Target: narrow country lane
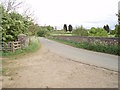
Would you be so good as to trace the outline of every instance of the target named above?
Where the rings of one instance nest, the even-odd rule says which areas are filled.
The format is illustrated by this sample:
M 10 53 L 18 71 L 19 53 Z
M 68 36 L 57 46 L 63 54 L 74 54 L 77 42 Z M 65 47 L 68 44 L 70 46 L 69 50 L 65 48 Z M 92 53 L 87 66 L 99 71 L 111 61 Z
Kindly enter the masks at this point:
M 49 40 L 48 40 L 44 38 L 40 38 L 40 39 L 42 45 L 40 49 L 35 53 L 30 54 L 14 60 L 7 60 L 9 61 L 9 65 L 3 67 L 8 67 L 9 69 L 12 73 L 7 73 L 7 75 L 3 76 L 3 88 L 118 88 L 118 73 L 114 71 L 112 71 L 105 69 L 89 65 L 81 63 L 79 63 L 83 61 L 77 62 L 74 61 L 78 60 L 71 55 L 73 54 L 78 55 L 79 60 L 81 60 L 83 59 L 79 57 L 83 57 L 85 56 L 81 56 L 86 52 L 82 52 L 82 54 L 76 52 L 81 51 L 81 50 L 65 45 Z M 111 56 L 113 59 L 118 57 L 115 56 Z M 113 66 L 116 64 L 112 62 Z M 86 57 L 90 58 L 88 57 L 86 53 Z M 84 61 L 85 58 L 82 60 Z M 73 51 L 73 53 L 70 52 Z M 117 62 L 117 60 L 114 61 Z M 69 58 L 68 56 L 69 54 Z
M 112 70 L 118 71 L 118 56 L 114 55 L 107 54 L 96 52 L 91 51 L 77 48 L 75 48 L 71 46 L 66 45 L 59 43 L 58 43 L 54 41 L 49 40 L 44 38 L 40 38 L 40 40 L 44 47 L 45 47 L 51 51 L 67 58 L 69 58 L 75 61 L 76 61 L 88 64 L 93 65 L 100 67 L 101 67 Z

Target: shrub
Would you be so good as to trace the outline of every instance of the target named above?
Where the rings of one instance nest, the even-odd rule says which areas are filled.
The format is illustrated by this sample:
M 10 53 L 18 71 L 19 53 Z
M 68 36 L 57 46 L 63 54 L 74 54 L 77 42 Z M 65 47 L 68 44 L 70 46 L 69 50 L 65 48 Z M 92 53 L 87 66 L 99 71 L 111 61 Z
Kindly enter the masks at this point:
M 74 30 L 73 30 L 72 34 L 76 36 L 88 36 L 88 31 L 84 28 L 82 26 L 80 27 L 79 27 Z
M 95 28 L 93 26 L 89 32 L 89 36 L 108 36 L 108 35 L 107 31 L 102 28 Z
M 54 30 L 54 28 L 53 27 L 49 25 L 50 26 L 46 26 L 47 30 L 50 31 Z
M 25 34 L 29 31 L 27 31 L 30 24 L 30 21 L 26 18 L 25 18 L 20 14 L 16 12 L 12 12 L 8 13 L 7 10 L 6 12 L 4 8 L 1 4 L 0 7 L 0 11 L 2 12 L 2 16 L 1 20 L 2 18 L 0 29 L 3 31 L 1 32 L 0 33 L 2 33 L 2 40 L 3 42 L 7 42 L 16 40 L 18 35 L 21 34 Z
M 115 34 L 115 37 L 120 37 L 120 25 L 116 25 L 115 28 L 115 32 L 114 30 Z
M 37 33 L 37 35 L 41 37 L 45 37 L 50 35 L 48 30 L 45 28 L 42 29 L 41 27 Z

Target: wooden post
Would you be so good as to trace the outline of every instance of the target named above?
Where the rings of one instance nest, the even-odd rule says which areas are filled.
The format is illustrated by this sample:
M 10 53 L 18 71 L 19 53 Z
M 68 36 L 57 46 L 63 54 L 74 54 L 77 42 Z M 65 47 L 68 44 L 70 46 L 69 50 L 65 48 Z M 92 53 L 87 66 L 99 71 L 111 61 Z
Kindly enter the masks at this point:
M 12 43 L 12 52 L 14 52 L 15 51 L 14 46 L 14 40 Z
M 27 37 L 29 38 L 29 46 L 31 42 L 31 37 Z
M 21 42 L 19 40 L 19 46 L 21 50 Z

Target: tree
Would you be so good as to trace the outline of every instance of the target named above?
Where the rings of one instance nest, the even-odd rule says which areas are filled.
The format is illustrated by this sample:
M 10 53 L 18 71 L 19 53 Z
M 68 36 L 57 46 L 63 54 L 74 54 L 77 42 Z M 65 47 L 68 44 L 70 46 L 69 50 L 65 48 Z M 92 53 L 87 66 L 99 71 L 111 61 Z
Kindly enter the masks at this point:
M 108 36 L 108 35 L 107 31 L 102 28 L 96 28 L 92 27 L 89 32 L 89 36 Z
M 28 29 L 29 35 L 33 36 L 37 35 L 37 31 L 38 32 L 40 28 L 38 24 L 35 24 L 32 22 Z
M 53 29 L 53 27 L 49 25 L 50 26 L 46 26 L 46 27 L 48 31 L 52 31 Z
M 27 7 L 30 5 L 25 5 L 25 6 L 22 5 L 24 5 L 22 1 L 14 0 L 3 0 L 2 5 L 3 3 L 4 9 L 7 11 L 5 12 L 11 13 L 9 12 L 17 11 L 17 9 L 21 7 L 21 6 L 24 6 L 22 7 L 23 9 L 22 11 L 24 11 L 20 13 L 23 13 L 22 16 L 30 20 L 31 22 L 31 20 L 35 22 L 37 22 L 37 18 L 35 17 L 34 16 L 34 11 L 31 11 L 30 7 Z M 25 7 L 24 9 L 23 7 L 24 7 Z
M 18 2 L 18 0 L 6 0 L 2 2 L 6 11 L 8 12 L 13 11 L 20 7 L 20 6 L 22 3 L 23 2 Z
M 72 25 L 70 25 L 68 26 L 69 32 L 72 32 L 73 28 Z
M 13 41 L 17 40 L 17 36 L 20 34 L 27 34 L 28 32 L 28 28 L 30 24 L 30 21 L 29 21 L 20 14 L 18 13 L 13 12 L 9 13 L 5 10 L 3 6 L 0 7 L 0 8 L 2 12 L 2 20 L 1 24 L 2 34 L 2 41 L 5 42 Z
M 34 11 L 32 11 L 31 7 L 29 5 L 25 4 L 22 6 L 24 6 L 22 12 L 21 12 L 23 17 L 25 17 L 29 20 L 35 23 L 37 23 L 38 18 L 34 15 Z
M 120 25 L 116 25 L 115 28 L 115 37 L 120 37 Z
M 67 33 L 67 25 L 65 23 L 63 28 Z
M 115 15 L 118 16 L 118 24 L 120 24 L 120 13 Z
M 43 28 L 39 27 L 39 29 L 37 33 L 37 35 L 41 37 L 45 37 L 50 35 L 49 30 L 48 32 L 47 28 Z
M 105 24 L 103 28 L 109 33 L 110 31 L 110 29 L 108 25 L 105 26 Z

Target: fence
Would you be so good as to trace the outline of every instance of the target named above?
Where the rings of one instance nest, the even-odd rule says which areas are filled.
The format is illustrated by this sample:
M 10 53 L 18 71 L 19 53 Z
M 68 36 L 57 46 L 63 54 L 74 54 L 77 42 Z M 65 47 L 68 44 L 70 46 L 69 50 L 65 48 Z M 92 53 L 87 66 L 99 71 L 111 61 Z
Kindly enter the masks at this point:
M 21 42 L 20 41 L 16 41 L 14 42 L 10 42 L 6 44 L 7 43 L 1 42 L 0 43 L 0 51 L 12 51 L 13 52 L 18 49 L 21 49 Z

